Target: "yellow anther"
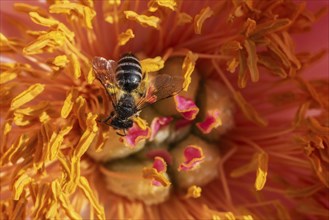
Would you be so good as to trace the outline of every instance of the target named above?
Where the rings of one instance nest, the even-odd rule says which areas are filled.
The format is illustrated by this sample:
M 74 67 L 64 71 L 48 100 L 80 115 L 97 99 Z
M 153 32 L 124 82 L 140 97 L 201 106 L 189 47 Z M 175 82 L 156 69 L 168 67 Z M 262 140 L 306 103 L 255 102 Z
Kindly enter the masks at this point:
M 13 72 L 2 72 L 0 76 L 0 84 L 3 84 L 16 78 L 17 76 L 17 74 Z
M 45 112 L 42 112 L 42 113 L 39 118 L 39 121 L 44 124 L 47 123 L 50 119 L 49 115 Z
M 143 72 L 147 72 L 146 73 L 150 72 L 154 72 L 158 71 L 164 67 L 164 61 L 160 56 L 156 56 L 158 57 L 143 59 L 145 60 L 141 60 L 141 64 Z
M 186 193 L 186 198 L 199 198 L 201 195 L 202 190 L 201 187 L 194 185 L 193 185 L 189 187 L 188 190 L 187 195 Z
M 65 41 L 65 35 L 63 32 L 57 31 L 51 31 L 46 34 L 42 35 L 36 40 L 29 45 L 23 49 L 23 53 L 29 55 L 38 54 L 43 52 L 43 50 L 50 51 L 51 51 L 60 47 L 64 45 Z
M 69 15 L 78 15 L 79 18 L 83 20 L 87 28 L 92 29 L 92 21 L 96 14 L 96 12 L 91 8 L 87 6 L 82 5 L 77 3 L 72 3 L 66 2 L 68 3 L 62 3 L 54 4 L 49 7 L 49 12 L 52 13 L 61 13 Z
M 77 79 L 81 76 L 81 70 L 80 63 L 77 56 L 73 53 L 70 56 L 71 68 L 74 75 L 74 78 Z
M 176 2 L 173 0 L 151 0 L 150 2 L 149 0 L 148 6 L 148 10 L 151 12 L 155 12 L 158 8 L 159 6 L 163 7 L 168 8 L 174 11 L 176 8 Z
M 183 63 L 182 68 L 184 77 L 183 88 L 184 91 L 187 91 L 189 86 L 191 82 L 191 74 L 193 73 L 195 66 L 196 60 L 198 59 L 198 55 L 194 54 L 190 51 L 189 51 L 186 56 Z
M 45 86 L 41 84 L 35 84 L 31 86 L 26 90 L 21 93 L 12 100 L 10 109 L 13 110 L 17 109 L 18 108 L 28 102 L 32 100 L 42 92 L 43 92 Z
M 63 118 L 67 118 L 71 111 L 73 107 L 74 101 L 76 97 L 76 90 L 74 90 L 72 89 L 68 94 L 64 102 L 63 106 L 61 110 L 61 117 Z
M 189 15 L 186 13 L 183 12 L 178 14 L 178 19 L 177 24 L 180 25 L 181 25 L 192 22 L 193 18 Z
M 20 197 L 25 187 L 26 186 L 30 183 L 32 182 L 32 178 L 30 177 L 25 173 L 21 174 L 23 175 L 18 176 L 20 177 L 14 182 L 13 188 L 14 200 L 18 200 Z M 22 170 L 21 172 L 23 172 Z
M 195 16 L 194 23 L 194 29 L 196 34 L 201 34 L 201 31 L 204 21 L 213 15 L 215 13 L 209 8 L 211 7 L 205 7 L 207 8 L 203 8 L 200 12 L 200 13 Z
M 121 33 L 118 37 L 118 44 L 121 46 L 125 45 L 129 40 L 135 37 L 135 36 L 132 30 L 131 29 L 127 29 L 125 32 Z
M 255 187 L 257 191 L 262 190 L 266 182 L 267 173 L 268 165 L 268 154 L 264 153 L 266 152 L 262 152 L 257 155 L 257 159 L 258 165 L 257 172 L 256 176 Z
M 114 5 L 119 6 L 121 4 L 121 0 L 108 0 L 108 4 L 110 5 Z
M 29 15 L 34 23 L 44 26 L 49 27 L 56 25 L 60 24 L 58 23 L 60 22 L 56 20 L 51 18 L 46 18 L 41 16 L 36 12 L 30 12 Z
M 160 18 L 153 16 L 140 15 L 133 11 L 124 11 L 124 13 L 127 19 L 131 20 L 136 21 L 142 25 L 143 26 L 149 26 L 158 29 L 160 24 Z
M 68 62 L 67 56 L 65 55 L 58 55 L 60 56 L 56 56 L 52 63 L 56 66 L 61 68 L 65 67 Z

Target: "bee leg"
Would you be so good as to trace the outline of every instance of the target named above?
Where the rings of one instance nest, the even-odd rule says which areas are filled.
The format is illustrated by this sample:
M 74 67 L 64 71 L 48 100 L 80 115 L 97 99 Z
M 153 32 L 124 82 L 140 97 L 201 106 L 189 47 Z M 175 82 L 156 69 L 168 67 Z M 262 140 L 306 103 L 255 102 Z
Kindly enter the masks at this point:
M 106 118 L 104 120 L 103 118 L 101 122 L 105 123 L 106 125 L 108 121 L 113 118 L 114 114 L 114 112 L 110 112 L 112 113 Z
M 123 130 L 123 134 L 119 133 L 121 132 L 116 132 L 116 134 L 123 137 L 127 135 L 126 134 L 125 130 Z

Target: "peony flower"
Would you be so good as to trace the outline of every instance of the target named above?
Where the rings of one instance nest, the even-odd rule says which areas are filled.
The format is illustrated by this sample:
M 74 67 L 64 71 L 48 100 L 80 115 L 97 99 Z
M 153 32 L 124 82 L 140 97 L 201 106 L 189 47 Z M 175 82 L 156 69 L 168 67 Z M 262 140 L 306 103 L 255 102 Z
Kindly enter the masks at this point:
M 64 218 L 79 219 L 325 219 L 329 217 L 328 188 L 329 143 L 328 30 L 327 2 L 315 1 L 306 3 L 288 0 L 222 1 L 179 1 L 169 0 L 131 1 L 110 0 L 106 1 L 26 1 L 19 3 L 1 0 L 0 55 L 1 60 L 0 91 L 1 96 L 0 139 L 1 206 L 0 219 L 60 219 Z M 118 135 L 116 130 L 102 122 L 113 110 L 106 90 L 96 78 L 91 62 L 95 56 L 117 61 L 122 54 L 133 52 L 141 61 L 144 76 L 143 85 L 150 107 L 143 109 L 125 136 Z M 156 76 L 167 74 L 180 80 L 164 84 L 163 91 L 169 88 L 182 88 L 174 97 L 155 103 L 160 94 L 151 93 L 157 89 L 151 82 Z

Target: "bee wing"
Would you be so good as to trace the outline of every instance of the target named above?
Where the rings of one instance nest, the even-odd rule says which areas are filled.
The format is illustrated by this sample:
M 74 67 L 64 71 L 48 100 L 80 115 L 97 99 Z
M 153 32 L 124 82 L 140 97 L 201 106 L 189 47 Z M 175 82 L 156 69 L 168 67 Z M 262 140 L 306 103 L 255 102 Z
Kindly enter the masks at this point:
M 183 89 L 182 85 L 183 85 L 184 78 L 182 77 L 173 76 L 165 74 L 160 74 L 151 79 L 147 86 L 146 90 L 143 96 L 139 101 L 137 104 L 137 109 L 140 110 L 148 106 L 149 105 L 159 101 L 173 96 L 178 94 Z
M 96 79 L 98 79 L 105 89 L 111 100 L 114 107 L 117 105 L 116 93 L 118 89 L 116 85 L 115 78 L 115 70 L 114 72 L 116 62 L 112 60 L 106 60 L 105 58 L 101 57 L 95 57 L 92 62 L 92 64 Z

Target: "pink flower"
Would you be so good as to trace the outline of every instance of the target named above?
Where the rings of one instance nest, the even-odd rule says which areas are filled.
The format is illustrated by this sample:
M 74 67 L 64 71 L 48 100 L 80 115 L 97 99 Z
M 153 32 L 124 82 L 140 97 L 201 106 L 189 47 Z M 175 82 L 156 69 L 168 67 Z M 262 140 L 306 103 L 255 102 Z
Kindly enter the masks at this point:
M 328 3 L 324 1 L 299 2 L 270 0 L 240 1 L 176 1 L 172 0 L 128 1 L 64 1 L 26 1 L 19 3 L 0 1 L 1 7 L 0 45 L 1 57 L 0 92 L 1 96 L 0 137 L 1 208 L 0 219 L 42 218 L 103 219 L 265 219 L 324 219 L 329 217 L 328 188 L 329 105 L 328 50 Z M 133 52 L 140 58 L 146 85 L 155 74 L 168 74 L 178 78 L 182 91 L 177 95 L 144 109 L 138 117 L 134 117 L 134 124 L 125 137 L 119 137 L 113 128 L 99 122 L 113 110 L 106 90 L 96 81 L 91 65 L 92 57 L 99 56 L 116 61 L 124 52 Z M 156 95 L 148 97 L 150 102 L 155 102 Z

